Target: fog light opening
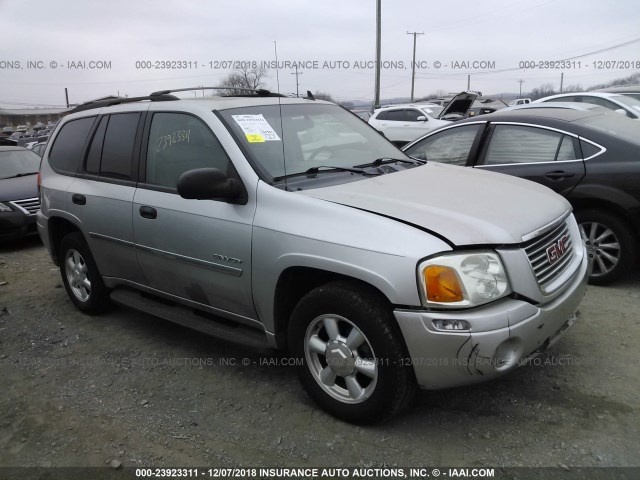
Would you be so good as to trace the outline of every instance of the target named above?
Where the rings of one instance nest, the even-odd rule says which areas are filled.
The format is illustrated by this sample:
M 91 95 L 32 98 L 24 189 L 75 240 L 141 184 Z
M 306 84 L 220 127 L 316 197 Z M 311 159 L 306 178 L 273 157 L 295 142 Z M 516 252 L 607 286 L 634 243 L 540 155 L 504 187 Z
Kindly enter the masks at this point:
M 515 365 L 521 360 L 523 353 L 523 344 L 518 338 L 510 338 L 499 345 L 496 351 L 494 359 L 495 368 L 497 371 L 509 369 Z
M 470 323 L 464 320 L 433 320 L 433 325 L 437 330 L 450 331 L 463 331 L 472 329 Z

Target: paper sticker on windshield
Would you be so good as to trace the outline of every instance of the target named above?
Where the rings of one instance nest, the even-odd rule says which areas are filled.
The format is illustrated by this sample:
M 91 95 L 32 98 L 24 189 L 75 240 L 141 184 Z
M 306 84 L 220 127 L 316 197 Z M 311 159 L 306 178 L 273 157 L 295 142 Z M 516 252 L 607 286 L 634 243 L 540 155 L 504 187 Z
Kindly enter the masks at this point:
M 256 115 L 232 115 L 232 117 L 242 130 L 246 137 L 248 142 L 253 143 L 259 143 L 269 141 L 277 141 L 281 140 L 275 131 L 263 116 L 261 113 Z

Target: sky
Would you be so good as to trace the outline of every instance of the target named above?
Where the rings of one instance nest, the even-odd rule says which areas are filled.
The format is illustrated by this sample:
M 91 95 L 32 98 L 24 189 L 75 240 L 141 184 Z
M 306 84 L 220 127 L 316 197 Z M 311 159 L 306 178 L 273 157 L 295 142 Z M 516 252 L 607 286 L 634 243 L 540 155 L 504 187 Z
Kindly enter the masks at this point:
M 72 0 L 44 1 L 0 0 L 0 109 L 65 106 L 65 86 L 72 104 L 110 95 L 141 96 L 160 89 L 219 85 L 237 66 L 274 62 L 277 54 L 280 69 L 269 68 L 264 83 L 266 88 L 286 94 L 296 93 L 296 77 L 299 91 L 326 92 L 336 100 L 355 100 L 365 102 L 373 98 L 376 27 L 376 0 L 268 1 L 247 0 L 232 2 L 213 0 L 150 1 L 144 0 Z M 381 0 L 382 46 L 381 99 L 411 95 L 412 32 L 425 33 L 416 37 L 416 58 L 415 97 L 436 93 L 454 93 L 470 87 L 488 96 L 503 92 L 526 92 L 547 82 L 559 89 L 562 72 L 564 86 L 579 84 L 584 88 L 640 72 L 640 5 L 637 0 L 474 0 Z M 298 77 L 292 62 L 299 62 Z

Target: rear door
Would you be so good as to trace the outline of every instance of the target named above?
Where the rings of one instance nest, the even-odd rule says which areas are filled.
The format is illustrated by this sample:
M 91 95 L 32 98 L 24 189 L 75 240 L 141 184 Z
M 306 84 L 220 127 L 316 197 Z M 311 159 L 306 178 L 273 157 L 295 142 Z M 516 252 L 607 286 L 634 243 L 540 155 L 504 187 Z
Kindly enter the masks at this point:
M 578 184 L 585 174 L 585 167 L 581 156 L 578 138 L 566 132 L 534 125 L 507 123 L 495 123 L 490 126 L 488 139 L 484 144 L 475 167 L 516 176 L 540 183 L 565 196 Z
M 138 261 L 145 278 L 145 285 L 162 292 L 244 318 L 255 319 L 251 290 L 251 252 L 252 224 L 256 200 L 250 200 L 244 205 L 227 203 L 223 201 L 183 199 L 177 192 L 177 183 L 180 175 L 186 171 L 199 168 L 217 168 L 229 175 L 237 176 L 234 166 L 212 130 L 201 118 L 186 112 L 158 112 L 149 115 L 143 146 L 142 180 L 138 185 L 133 204 L 133 224 Z
M 101 116 L 96 119 L 90 136 L 87 149 L 75 178 L 68 190 L 67 210 L 81 221 L 84 233 L 101 275 L 139 282 L 141 278 L 133 242 L 132 213 L 132 202 L 135 190 L 139 145 L 144 112 L 130 111 Z

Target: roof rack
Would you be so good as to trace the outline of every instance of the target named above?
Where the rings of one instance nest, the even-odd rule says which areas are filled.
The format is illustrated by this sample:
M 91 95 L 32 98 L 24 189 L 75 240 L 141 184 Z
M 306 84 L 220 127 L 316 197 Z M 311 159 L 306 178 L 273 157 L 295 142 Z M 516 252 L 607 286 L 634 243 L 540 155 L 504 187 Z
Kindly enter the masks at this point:
M 148 100 L 153 102 L 160 101 L 170 101 L 181 100 L 170 93 L 199 90 L 216 90 L 233 92 L 242 91 L 248 94 L 236 95 L 229 95 L 227 96 L 242 97 L 246 96 L 251 97 L 257 96 L 264 97 L 284 97 L 284 95 L 273 93 L 265 89 L 256 89 L 236 87 L 194 87 L 190 88 L 171 89 L 154 92 L 147 96 L 135 97 L 120 97 L 114 96 L 102 98 L 83 103 L 68 111 L 67 114 L 69 114 L 91 109 L 111 106 L 121 104 L 130 103 Z
M 238 87 L 194 87 L 192 88 L 186 88 L 163 90 L 151 93 L 150 97 L 166 95 L 177 92 L 201 90 L 214 90 L 234 92 L 247 92 L 247 95 L 227 95 L 230 96 L 250 96 L 273 97 L 283 97 L 285 96 L 265 89 L 257 89 Z
M 108 97 L 83 103 L 68 111 L 67 113 L 69 114 L 96 108 L 106 107 L 120 104 L 137 102 L 146 100 L 155 101 L 170 101 L 179 100 L 178 97 L 171 95 L 156 95 L 152 94 L 148 96 L 136 97 Z

